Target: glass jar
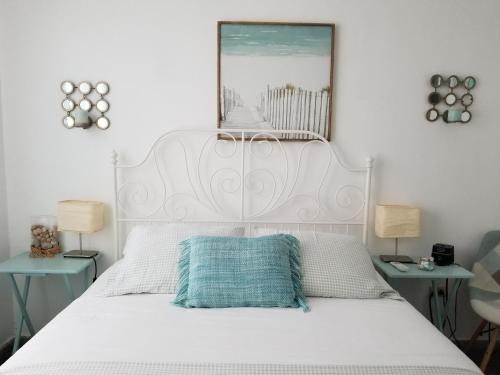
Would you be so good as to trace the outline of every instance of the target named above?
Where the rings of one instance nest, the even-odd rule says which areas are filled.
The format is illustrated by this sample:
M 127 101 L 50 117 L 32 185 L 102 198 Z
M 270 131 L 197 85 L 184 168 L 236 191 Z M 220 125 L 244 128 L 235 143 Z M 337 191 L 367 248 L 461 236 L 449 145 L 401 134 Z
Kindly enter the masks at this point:
M 35 216 L 31 217 L 31 257 L 50 257 L 60 252 L 58 237 L 56 216 L 42 215 L 40 216 Z
M 421 257 L 419 262 L 418 267 L 419 269 L 427 271 L 431 271 L 434 270 L 434 259 L 431 255 L 431 257 Z

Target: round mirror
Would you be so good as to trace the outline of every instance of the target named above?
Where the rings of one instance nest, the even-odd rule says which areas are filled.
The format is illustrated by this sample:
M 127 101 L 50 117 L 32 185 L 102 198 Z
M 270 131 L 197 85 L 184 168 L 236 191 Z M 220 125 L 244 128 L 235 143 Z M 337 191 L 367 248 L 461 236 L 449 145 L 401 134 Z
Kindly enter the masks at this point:
M 428 99 L 429 103 L 434 104 L 432 105 L 437 105 L 442 99 L 441 94 L 437 92 L 431 92 L 433 93 L 429 94 Z
M 63 109 L 67 112 L 71 112 L 75 107 L 75 103 L 71 99 L 67 98 L 63 100 L 62 105 Z
M 72 94 L 75 88 L 74 84 L 72 82 L 68 81 L 63 81 L 61 85 L 61 89 L 63 93 L 64 93 L 67 95 Z
M 432 76 L 430 82 L 432 87 L 437 88 L 441 86 L 443 81 L 442 75 L 436 74 Z
M 104 95 L 108 93 L 109 91 L 109 85 L 105 82 L 98 82 L 96 85 L 96 90 L 100 95 Z
M 103 130 L 107 129 L 110 125 L 110 123 L 108 119 L 106 117 L 102 116 L 103 117 L 99 117 L 96 122 L 97 127 L 98 127 Z
M 454 88 L 458 86 L 459 82 L 459 80 L 457 76 L 455 75 L 453 75 L 448 78 L 448 85 L 450 88 Z
M 79 104 L 79 107 L 84 111 L 90 111 L 90 110 L 92 106 L 91 102 L 87 99 L 82 99 Z
M 475 77 L 469 76 L 465 78 L 463 82 L 464 83 L 464 87 L 468 90 L 469 90 L 475 87 L 476 83 Z
M 96 106 L 97 110 L 103 113 L 107 111 L 108 111 L 109 107 L 109 103 L 105 100 L 103 99 L 101 99 L 96 102 Z
M 473 101 L 473 96 L 471 94 L 467 93 L 468 94 L 463 95 L 461 99 L 462 105 L 466 107 L 472 105 Z
M 446 95 L 445 100 L 446 104 L 450 106 L 456 103 L 457 99 L 456 95 L 452 93 L 450 93 Z
M 70 129 L 74 127 L 75 123 L 75 121 L 73 117 L 71 116 L 65 116 L 63 119 L 63 124 L 66 128 Z
M 463 111 L 461 114 L 461 122 L 464 123 L 468 123 L 471 119 L 472 116 L 470 112 L 468 111 Z
M 428 121 L 436 121 L 439 117 L 439 112 L 434 108 L 430 109 L 429 109 L 426 114 L 426 117 Z
M 92 87 L 90 83 L 85 81 L 86 82 L 81 82 L 79 85 L 79 90 L 82 94 L 86 95 L 90 93 L 92 89 Z

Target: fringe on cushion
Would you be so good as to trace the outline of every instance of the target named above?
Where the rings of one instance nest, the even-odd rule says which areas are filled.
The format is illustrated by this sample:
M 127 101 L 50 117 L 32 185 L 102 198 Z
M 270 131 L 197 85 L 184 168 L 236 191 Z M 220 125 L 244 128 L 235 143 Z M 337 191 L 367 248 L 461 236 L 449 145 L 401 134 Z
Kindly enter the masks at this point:
M 284 235 L 284 238 L 290 248 L 290 264 L 292 277 L 292 281 L 295 294 L 295 301 L 298 306 L 302 308 L 305 313 L 311 310 L 306 300 L 302 290 L 302 286 L 301 279 L 302 279 L 300 263 L 300 244 L 297 238 L 291 235 Z
M 180 253 L 179 258 L 177 264 L 178 280 L 177 284 L 176 297 L 172 304 L 182 307 L 186 307 L 186 301 L 188 296 L 189 276 L 190 257 L 191 243 L 189 238 L 179 243 L 179 247 Z

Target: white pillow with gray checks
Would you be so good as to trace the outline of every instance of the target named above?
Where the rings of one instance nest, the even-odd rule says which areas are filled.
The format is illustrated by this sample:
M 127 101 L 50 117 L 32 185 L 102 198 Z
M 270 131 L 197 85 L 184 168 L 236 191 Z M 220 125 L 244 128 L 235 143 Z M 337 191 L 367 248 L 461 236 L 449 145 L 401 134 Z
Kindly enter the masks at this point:
M 312 297 L 330 297 L 364 299 L 370 299 L 390 296 L 394 297 L 395 292 L 380 282 L 376 271 L 373 265 L 369 254 L 363 243 L 354 236 L 324 232 L 302 231 L 290 231 L 267 228 L 254 228 L 253 235 L 258 236 L 269 235 L 279 233 L 286 233 L 294 236 L 300 241 L 301 253 L 302 287 L 305 295 Z
M 229 236 L 243 236 L 244 228 L 240 227 L 210 226 L 199 224 L 149 224 L 135 226 L 129 233 L 123 252 L 124 256 L 120 263 L 116 265 L 117 269 L 106 281 L 102 288 L 101 296 L 114 296 L 128 294 L 151 293 L 161 293 L 172 294 L 176 292 L 177 274 L 178 243 L 194 235 Z

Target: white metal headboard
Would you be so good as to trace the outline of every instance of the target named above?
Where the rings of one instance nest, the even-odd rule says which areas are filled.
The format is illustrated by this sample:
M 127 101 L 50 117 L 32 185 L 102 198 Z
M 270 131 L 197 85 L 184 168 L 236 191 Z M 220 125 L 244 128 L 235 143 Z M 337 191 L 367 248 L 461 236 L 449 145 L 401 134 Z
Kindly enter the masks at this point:
M 142 161 L 132 165 L 119 164 L 117 152 L 113 152 L 114 181 L 114 213 L 116 257 L 121 258 L 122 232 L 127 223 L 156 222 L 227 223 L 297 226 L 299 230 L 305 226 L 334 228 L 342 227 L 348 234 L 352 227 L 360 227 L 364 244 L 367 240 L 371 177 L 373 158 L 367 158 L 365 168 L 349 168 L 335 149 L 326 139 L 313 132 L 298 130 L 215 129 L 211 130 L 177 130 L 168 132 L 157 139 L 150 148 Z M 303 139 L 303 142 L 286 142 L 292 139 Z

